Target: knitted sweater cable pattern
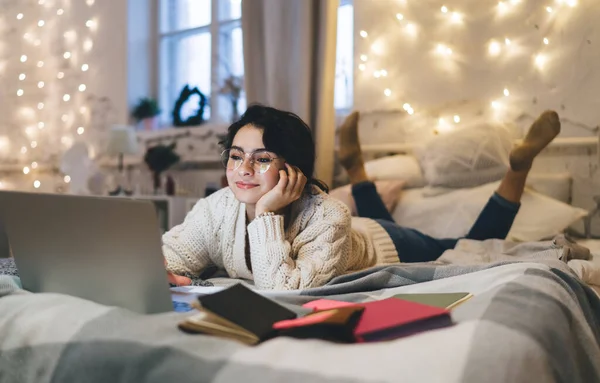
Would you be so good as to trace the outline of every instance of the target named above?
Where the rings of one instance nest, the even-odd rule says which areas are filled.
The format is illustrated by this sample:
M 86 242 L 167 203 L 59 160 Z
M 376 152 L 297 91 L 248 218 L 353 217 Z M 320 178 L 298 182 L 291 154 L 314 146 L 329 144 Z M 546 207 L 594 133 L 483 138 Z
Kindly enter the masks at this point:
M 163 253 L 167 262 L 167 269 L 176 274 L 199 274 L 206 266 L 214 265 L 226 271 L 233 278 L 252 279 L 257 289 L 273 289 L 278 290 L 301 289 L 322 286 L 334 277 L 382 263 L 398 262 L 398 258 L 389 236 L 383 234 L 383 229 L 374 221 L 366 225 L 372 232 L 352 229 L 350 212 L 344 204 L 317 189 L 313 194 L 305 194 L 292 205 L 289 223 L 284 229 L 284 218 L 280 216 L 263 216 L 246 225 L 245 205 L 237 201 L 229 187 L 198 201 L 182 223 L 163 235 Z M 249 241 L 252 272 L 247 267 L 245 257 L 246 231 Z

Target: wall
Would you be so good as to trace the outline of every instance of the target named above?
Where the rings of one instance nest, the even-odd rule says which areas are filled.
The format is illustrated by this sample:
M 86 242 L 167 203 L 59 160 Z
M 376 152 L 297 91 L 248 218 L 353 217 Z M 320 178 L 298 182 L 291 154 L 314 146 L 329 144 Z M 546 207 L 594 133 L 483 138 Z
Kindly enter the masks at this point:
M 596 0 L 507 0 L 501 1 L 461 0 L 354 0 L 355 20 L 355 73 L 354 108 L 362 112 L 360 134 L 363 145 L 373 148 L 385 144 L 403 143 L 414 144 L 451 130 L 492 120 L 506 124 L 517 138 L 521 136 L 538 114 L 546 109 L 557 109 L 562 119 L 562 137 L 594 136 L 600 122 L 598 94 L 600 87 L 600 30 L 596 25 L 600 17 L 600 3 Z M 574 147 L 557 147 L 546 150 L 535 162 L 533 171 L 539 173 L 569 172 L 573 178 L 572 204 L 588 209 L 595 207 L 593 196 L 600 194 L 600 176 L 597 148 L 593 145 Z M 596 234 L 600 233 L 599 224 L 594 229 Z
M 24 165 L 34 162 L 55 165 L 63 152 L 76 140 L 82 140 L 91 145 L 92 156 L 103 150 L 107 130 L 112 123 L 127 123 L 129 119 L 129 102 L 151 92 L 151 67 L 148 17 L 151 0 L 134 1 L 112 0 L 6 0 L 0 3 L 0 31 L 3 37 L 0 43 L 0 112 L 4 117 L 0 123 L 0 159 L 3 164 L 12 163 Z M 21 55 L 27 55 L 27 62 L 20 62 Z M 81 69 L 84 63 L 90 67 L 86 72 Z M 138 65 L 131 72 L 134 76 L 129 76 L 130 66 Z M 27 74 L 25 80 L 18 79 L 21 73 Z M 69 101 L 64 101 L 64 94 L 69 94 Z M 77 134 L 80 127 L 84 127 L 83 134 Z M 38 88 L 40 80 L 44 82 L 43 88 Z M 42 110 L 36 106 L 41 103 L 45 104 Z M 20 97 L 17 93 L 19 88 L 24 92 Z M 40 20 L 44 20 L 43 27 L 38 25 Z M 81 83 L 85 85 L 85 90 L 80 90 Z M 69 52 L 70 58 L 65 58 L 65 52 Z M 43 128 L 39 128 L 39 122 L 44 122 Z M 61 78 L 57 77 L 59 72 L 65 75 Z M 142 26 L 136 28 L 136 22 Z
M 600 29 L 595 26 L 600 16 L 600 2 L 593 0 L 507 0 L 502 2 L 474 0 L 451 1 L 419 0 L 355 0 L 355 78 L 354 107 L 362 111 L 385 110 L 402 110 L 407 103 L 414 112 L 403 124 L 423 135 L 429 135 L 435 130 L 453 129 L 478 119 L 492 118 L 516 123 L 522 131 L 531 119 L 545 109 L 556 109 L 568 122 L 564 123 L 563 136 L 584 136 L 594 134 L 591 130 L 599 124 L 597 90 L 600 86 Z M 455 114 L 459 116 L 460 124 L 453 122 Z M 419 121 L 424 115 L 430 118 L 427 122 Z M 365 137 L 373 143 L 374 137 Z M 460 102 L 466 100 L 468 107 Z

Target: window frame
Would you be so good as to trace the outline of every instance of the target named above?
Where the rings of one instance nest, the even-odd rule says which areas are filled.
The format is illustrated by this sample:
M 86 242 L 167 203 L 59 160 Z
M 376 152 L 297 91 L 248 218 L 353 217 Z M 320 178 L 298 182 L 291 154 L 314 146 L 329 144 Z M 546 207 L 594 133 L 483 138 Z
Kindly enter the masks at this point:
M 350 56 L 352 59 L 352 69 L 351 73 L 352 79 L 352 100 L 350 105 L 344 107 L 336 108 L 334 107 L 336 115 L 340 116 L 344 116 L 348 114 L 353 110 L 354 106 L 354 94 L 356 79 L 355 71 L 354 67 L 356 63 L 355 58 L 356 49 L 355 51 L 354 30 L 356 17 L 355 14 L 355 7 L 354 0 L 339 0 L 338 9 L 343 6 L 351 6 L 353 9 L 353 33 L 350 35 L 352 39 L 352 53 Z M 340 42 L 336 40 L 336 47 Z M 336 56 L 336 66 L 337 64 L 337 54 Z M 336 72 L 337 74 L 337 67 Z M 334 89 L 335 91 L 335 84 Z
M 170 126 L 172 122 L 170 117 L 176 98 L 176 90 L 165 98 L 162 90 L 163 76 L 167 76 L 169 84 L 176 84 L 175 71 L 166 72 L 166 68 L 175 68 L 177 64 L 177 56 L 174 48 L 177 44 L 171 43 L 164 46 L 166 40 L 176 41 L 188 37 L 209 32 L 211 37 L 210 84 L 209 104 L 211 113 L 208 122 L 220 122 L 219 116 L 220 106 L 224 101 L 218 92 L 218 86 L 224 78 L 225 71 L 220 64 L 221 48 L 220 31 L 226 28 L 232 29 L 241 28 L 241 18 L 229 18 L 222 20 L 218 17 L 221 10 L 219 0 L 211 0 L 211 19 L 209 24 L 201 26 L 163 32 L 161 22 L 163 15 L 162 2 L 167 0 L 154 0 L 157 11 L 157 27 L 156 51 L 158 95 L 163 111 L 160 117 L 161 122 L 168 122 Z M 232 49 L 228 49 L 227 53 L 231 55 Z M 168 107 L 164 107 L 165 101 Z M 165 114 L 166 110 L 170 113 Z

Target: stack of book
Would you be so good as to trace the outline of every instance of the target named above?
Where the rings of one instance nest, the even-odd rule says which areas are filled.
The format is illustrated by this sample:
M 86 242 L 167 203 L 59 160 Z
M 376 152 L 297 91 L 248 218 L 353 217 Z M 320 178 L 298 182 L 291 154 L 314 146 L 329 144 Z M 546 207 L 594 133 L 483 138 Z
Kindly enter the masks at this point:
M 410 294 L 403 294 L 376 301 L 357 303 L 320 299 L 308 303 L 302 306 L 310 311 L 307 315 L 299 316 L 293 311 L 255 292 L 241 284 L 236 285 L 216 293 L 200 297 L 191 304 L 197 311 L 180 323 L 179 327 L 186 332 L 207 334 L 236 340 L 249 345 L 254 345 L 272 338 L 280 336 L 320 339 L 337 342 L 350 343 L 372 342 L 395 339 L 421 332 L 445 327 L 453 325 L 449 311 L 472 296 L 468 293 Z

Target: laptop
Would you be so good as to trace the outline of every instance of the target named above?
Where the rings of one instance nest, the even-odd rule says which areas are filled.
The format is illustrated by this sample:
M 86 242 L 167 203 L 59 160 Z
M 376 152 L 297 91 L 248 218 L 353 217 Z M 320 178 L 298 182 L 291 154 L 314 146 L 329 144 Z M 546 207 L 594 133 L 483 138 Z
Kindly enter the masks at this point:
M 114 197 L 95 197 L 6 191 L 0 191 L 0 219 L 3 223 L 23 288 L 32 292 L 57 293 L 72 295 L 106 305 L 122 307 L 140 313 L 149 314 L 173 311 L 174 307 L 166 275 L 161 247 L 161 235 L 156 212 L 152 202 Z

